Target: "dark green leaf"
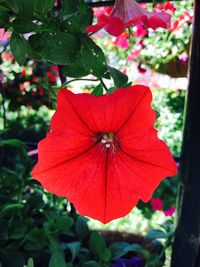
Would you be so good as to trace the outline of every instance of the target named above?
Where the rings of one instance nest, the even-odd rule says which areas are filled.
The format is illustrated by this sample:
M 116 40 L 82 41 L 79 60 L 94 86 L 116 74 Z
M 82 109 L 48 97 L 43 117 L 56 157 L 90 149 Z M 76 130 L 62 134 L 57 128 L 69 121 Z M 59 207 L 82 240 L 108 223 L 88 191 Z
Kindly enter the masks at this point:
M 31 21 L 30 20 L 22 19 L 15 19 L 12 23 L 12 25 L 15 31 L 22 34 L 31 32 L 39 30 L 39 26 Z
M 0 221 L 0 240 L 7 240 L 8 238 L 8 224 L 7 220 L 6 220 L 2 218 Z
M 72 226 L 73 224 L 73 220 L 72 218 L 68 216 L 63 216 L 65 217 L 60 217 L 53 220 L 52 225 L 50 227 L 50 231 L 54 233 L 62 233 L 69 230 Z
M 5 215 L 3 214 L 7 213 L 11 211 L 15 211 L 19 209 L 21 209 L 25 206 L 22 204 L 16 203 L 12 204 L 6 203 L 8 204 L 5 204 L 1 207 L 0 212 L 0 216 Z
M 16 60 L 21 67 L 24 63 L 26 55 L 27 49 L 27 44 L 25 39 L 18 34 L 14 32 L 13 32 L 11 36 L 10 43 L 10 45 L 11 51 Z
M 71 77 L 76 78 L 87 76 L 90 72 L 84 68 L 84 63 L 82 58 L 77 58 L 72 64 L 64 66 L 63 70 L 63 74 L 67 76 L 67 77 Z
M 33 1 L 27 0 L 14 0 L 16 1 L 19 8 L 18 10 L 18 14 L 20 18 L 32 19 L 33 18 L 34 8 Z
M 73 243 L 68 243 L 67 245 L 72 255 L 72 261 L 71 259 L 72 263 L 77 256 L 78 256 L 79 250 L 81 245 L 80 242 L 71 242 Z
M 111 252 L 109 249 L 105 249 L 102 254 L 101 257 L 101 261 L 105 262 L 106 263 L 110 263 L 111 259 L 111 255 L 112 257 Z
M 111 250 L 112 257 L 113 259 L 122 257 L 123 256 L 127 254 L 128 252 L 133 251 L 142 251 L 144 250 L 143 247 L 137 244 L 132 244 L 130 245 L 129 243 L 125 242 L 114 242 L 116 243 L 112 243 L 109 247 L 110 252 Z
M 160 230 L 155 229 L 154 231 L 154 229 L 149 231 L 148 232 L 146 236 L 147 239 L 151 239 L 151 240 L 153 239 L 162 238 L 166 239 L 167 238 L 167 234 L 164 232 Z
M 77 12 L 72 16 L 66 19 L 65 20 L 62 24 L 62 27 L 65 29 L 69 30 L 69 31 L 74 33 L 81 32 L 85 30 L 87 26 L 91 25 L 93 20 L 93 11 L 89 8 L 81 12 Z
M 61 16 L 71 15 L 77 12 L 77 9 L 78 1 L 74 0 L 62 0 L 61 5 L 62 7 L 61 12 Z
M 77 57 L 80 50 L 80 44 L 77 38 L 71 34 L 67 33 L 59 32 L 61 33 L 55 33 L 54 35 L 47 33 L 37 34 L 33 35 L 29 38 L 29 42 L 32 48 L 43 57 L 43 59 L 47 60 L 54 64 L 58 64 L 63 65 L 69 64 L 75 61 Z
M 76 234 L 79 240 L 80 238 L 81 240 L 86 238 L 88 236 L 89 232 L 89 230 L 86 219 L 83 217 L 79 216 L 76 222 L 75 227 Z
M 49 11 L 53 8 L 55 4 L 55 0 L 34 0 L 34 7 L 36 11 L 40 14 L 42 18 L 45 17 L 48 12 Z M 66 2 L 68 2 L 67 0 Z
M 92 94 L 96 96 L 100 96 L 103 95 L 103 88 L 101 84 L 97 85 L 99 86 L 96 86 L 92 92 Z
M 112 67 L 108 67 L 110 72 L 110 74 L 113 79 L 115 86 L 115 87 L 119 87 L 118 88 L 123 86 L 124 85 L 128 82 L 128 76 L 124 74 L 118 70 Z
M 0 27 L 5 27 L 9 20 L 9 16 L 8 13 L 6 9 L 2 7 L 0 7 Z
M 92 252 L 97 259 L 101 259 L 101 257 L 103 253 L 106 248 L 106 244 L 104 239 L 98 232 L 94 231 L 95 232 L 92 232 L 89 242 L 89 245 Z
M 84 34 L 80 34 L 81 44 L 82 42 L 82 48 L 81 52 L 84 64 L 85 69 L 92 74 L 100 78 L 107 70 L 106 59 L 104 54 L 100 47 L 97 46 L 89 37 Z
M 83 265 L 83 267 L 101 267 L 101 266 L 98 262 L 94 261 L 87 261 L 89 262 L 85 262 Z
M 49 265 L 48 267 L 66 267 L 65 260 L 63 253 L 59 252 L 55 252 L 52 256 L 50 260 Z

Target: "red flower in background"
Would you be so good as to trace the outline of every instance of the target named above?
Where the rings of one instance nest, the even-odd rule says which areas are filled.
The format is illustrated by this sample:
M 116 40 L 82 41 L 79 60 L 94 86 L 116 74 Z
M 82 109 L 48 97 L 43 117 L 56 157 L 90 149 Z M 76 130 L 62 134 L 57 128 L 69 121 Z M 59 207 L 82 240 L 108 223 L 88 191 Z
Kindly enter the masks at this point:
M 157 29 L 159 27 L 166 28 L 170 28 L 171 17 L 168 13 L 162 12 L 149 12 L 141 7 L 135 0 L 116 0 L 115 5 L 110 15 L 102 15 L 98 17 L 98 24 L 89 26 L 86 31 L 89 32 L 94 32 L 103 28 L 110 34 L 114 36 L 120 35 L 126 28 L 131 27 L 139 23 L 143 23 L 147 28 Z
M 81 215 L 85 215 L 101 221 L 107 223 L 114 219 L 124 216 L 131 211 L 140 198 L 147 203 L 151 197 L 153 192 L 164 177 L 175 175 L 177 168 L 169 150 L 163 141 L 158 139 L 157 132 L 153 127 L 156 115 L 151 106 L 152 96 L 148 87 L 138 85 L 127 88 L 117 89 L 114 93 L 97 97 L 90 94 L 74 94 L 66 89 L 61 89 L 58 95 L 57 109 L 51 121 L 51 129 L 46 138 L 39 143 L 39 159 L 32 173 L 33 177 L 39 181 L 45 189 L 59 196 L 67 197 L 74 205 L 77 210 Z

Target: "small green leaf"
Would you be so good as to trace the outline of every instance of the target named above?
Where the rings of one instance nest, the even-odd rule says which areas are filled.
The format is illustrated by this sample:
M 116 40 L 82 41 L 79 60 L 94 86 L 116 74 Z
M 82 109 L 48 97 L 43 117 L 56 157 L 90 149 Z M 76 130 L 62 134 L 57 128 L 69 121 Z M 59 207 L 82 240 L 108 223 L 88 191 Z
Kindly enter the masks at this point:
M 129 243 L 125 242 L 116 242 L 112 243 L 109 247 L 110 252 L 111 250 L 112 258 L 114 259 L 119 258 L 125 255 L 129 252 L 133 251 L 135 251 L 133 252 L 138 251 L 136 252 L 141 251 L 141 252 L 144 251 L 144 248 L 141 246 L 137 244 L 132 244 L 130 245 Z
M 80 238 L 81 240 L 87 238 L 88 234 L 89 234 L 89 230 L 86 219 L 83 217 L 79 216 L 76 222 L 75 227 L 76 234 L 79 240 Z
M 148 232 L 146 236 L 147 239 L 151 239 L 150 240 L 159 238 L 166 239 L 168 236 L 166 233 L 158 229 L 153 229 L 149 231 Z
M 18 34 L 14 32 L 13 32 L 11 36 L 10 43 L 10 45 L 11 51 L 16 60 L 21 67 L 24 63 L 26 55 L 27 49 L 27 44 L 25 39 Z
M 31 21 L 29 20 L 24 19 L 20 18 L 21 19 L 15 19 L 12 23 L 12 25 L 15 31 L 22 34 L 31 32 L 39 30 L 39 26 Z
M 28 260 L 27 267 L 34 267 L 34 263 L 32 258 L 29 258 Z
M 66 267 L 64 254 L 60 252 L 55 252 L 52 256 L 50 260 L 49 265 L 48 267 Z
M 106 263 L 110 263 L 111 259 L 111 255 L 112 257 L 111 252 L 109 249 L 105 249 L 102 254 L 101 256 L 101 260 Z
M 100 84 L 96 86 L 92 92 L 92 94 L 96 96 L 100 96 L 103 95 L 103 88 L 101 84 Z
M 72 227 L 73 223 L 74 222 L 72 218 L 68 216 L 63 216 L 65 217 L 60 217 L 53 220 L 52 224 L 50 225 L 50 229 L 48 229 L 52 232 L 50 233 L 62 233 L 67 231 Z
M 71 261 L 73 262 L 76 257 L 78 256 L 79 250 L 81 245 L 80 242 L 71 242 L 73 243 L 68 243 L 67 245 L 72 255 L 72 257 Z
M 92 252 L 97 259 L 101 259 L 101 257 L 103 253 L 106 248 L 106 244 L 104 239 L 98 232 L 94 231 L 91 235 L 89 242 L 89 245 Z
M 128 76 L 124 74 L 118 70 L 114 68 L 109 66 L 108 68 L 110 72 L 110 74 L 113 79 L 115 86 L 116 87 L 118 88 L 123 86 L 123 85 L 127 84 L 128 80 Z

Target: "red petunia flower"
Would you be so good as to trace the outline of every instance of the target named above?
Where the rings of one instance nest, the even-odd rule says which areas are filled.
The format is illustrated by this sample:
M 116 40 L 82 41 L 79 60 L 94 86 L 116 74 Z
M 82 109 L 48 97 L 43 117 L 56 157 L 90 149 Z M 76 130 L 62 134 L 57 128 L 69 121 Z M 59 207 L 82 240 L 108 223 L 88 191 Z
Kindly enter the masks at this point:
M 157 132 L 153 127 L 156 115 L 151 106 L 152 96 L 149 88 L 141 85 L 137 85 L 127 88 L 119 89 L 110 95 L 96 96 L 87 93 L 79 94 L 74 94 L 66 89 L 61 89 L 58 95 L 57 109 L 51 121 L 51 129 L 45 138 L 38 145 L 39 159 L 32 173 L 33 177 L 41 183 L 45 189 L 57 195 L 65 197 L 72 202 L 79 213 L 101 221 L 107 223 L 114 219 L 124 216 L 130 212 L 140 199 L 146 202 L 151 198 L 153 192 L 164 177 L 175 175 L 177 168 L 169 150 L 163 141 L 158 139 Z
M 120 35 L 126 28 L 131 27 L 139 23 L 143 23 L 147 28 L 151 28 L 154 30 L 159 27 L 166 28 L 170 28 L 171 21 L 171 17 L 168 13 L 162 12 L 150 12 L 141 7 L 135 0 L 116 0 L 115 5 L 110 15 L 102 15 L 98 17 L 98 23 L 95 25 L 91 25 L 85 30 L 88 32 L 94 32 L 103 28 L 110 34 L 114 36 Z

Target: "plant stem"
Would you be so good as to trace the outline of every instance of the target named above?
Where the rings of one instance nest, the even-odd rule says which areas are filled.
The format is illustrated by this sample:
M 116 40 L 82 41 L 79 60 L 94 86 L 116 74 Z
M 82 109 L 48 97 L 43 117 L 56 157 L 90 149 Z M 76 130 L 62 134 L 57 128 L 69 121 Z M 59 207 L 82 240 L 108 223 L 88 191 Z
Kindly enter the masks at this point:
M 108 89 L 102 78 L 99 79 L 102 85 L 107 92 L 108 90 Z
M 72 82 L 77 81 L 89 81 L 94 82 L 99 81 L 99 79 L 95 79 L 81 78 L 75 78 L 77 79 L 73 79 L 64 83 L 59 87 L 55 87 L 58 89 L 59 89 L 66 86 L 67 85 Z

